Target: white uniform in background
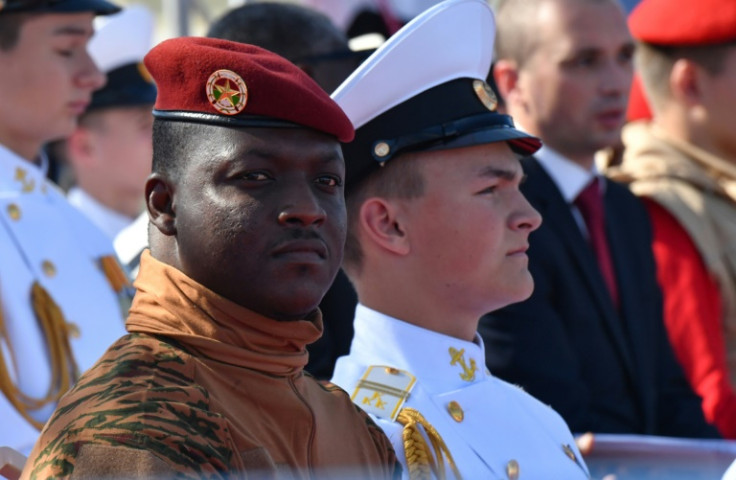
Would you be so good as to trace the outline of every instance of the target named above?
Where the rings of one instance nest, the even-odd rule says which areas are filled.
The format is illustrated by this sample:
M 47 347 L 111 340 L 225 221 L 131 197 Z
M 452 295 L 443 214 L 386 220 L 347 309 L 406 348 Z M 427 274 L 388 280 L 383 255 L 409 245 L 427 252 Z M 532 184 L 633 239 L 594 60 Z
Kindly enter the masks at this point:
M 52 369 L 50 353 L 32 301 L 33 283 L 44 290 L 60 310 L 65 323 L 74 360 L 80 372 L 90 367 L 114 340 L 125 334 L 123 312 L 130 297 L 130 291 L 125 287 L 116 292 L 112 284 L 120 286 L 119 269 L 110 240 L 65 199 L 63 192 L 46 179 L 42 169 L 24 160 L 0 144 L 0 346 L 4 362 L 0 366 L 0 372 L 9 375 L 11 384 L 27 395 L 37 398 L 45 397 L 52 381 Z M 0 397 L 0 445 L 7 445 L 28 455 L 39 433 L 11 404 L 3 393 Z M 49 403 L 44 408 L 30 412 L 34 419 L 43 423 L 53 411 L 55 403 Z M 104 273 L 103 263 L 114 270 L 112 275 Z M 62 338 L 67 338 L 66 332 L 61 332 Z

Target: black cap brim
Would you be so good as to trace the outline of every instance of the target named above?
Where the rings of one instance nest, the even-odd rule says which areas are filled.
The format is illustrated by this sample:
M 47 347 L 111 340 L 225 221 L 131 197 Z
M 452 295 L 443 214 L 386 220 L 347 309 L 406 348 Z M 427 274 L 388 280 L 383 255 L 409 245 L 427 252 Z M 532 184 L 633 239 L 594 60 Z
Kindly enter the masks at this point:
M 8 0 L 4 2 L 0 1 L 0 14 L 13 13 L 71 13 L 90 12 L 100 15 L 107 15 L 119 12 L 121 8 L 114 4 L 105 0 Z

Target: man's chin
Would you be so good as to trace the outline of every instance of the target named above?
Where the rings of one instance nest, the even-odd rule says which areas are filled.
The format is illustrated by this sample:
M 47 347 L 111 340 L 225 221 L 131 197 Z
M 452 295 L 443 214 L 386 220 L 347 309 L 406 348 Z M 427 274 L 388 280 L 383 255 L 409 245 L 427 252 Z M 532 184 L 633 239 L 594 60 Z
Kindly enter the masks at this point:
M 276 311 L 268 315 L 270 319 L 271 318 L 277 321 L 285 322 L 303 320 L 307 319 L 308 320 L 314 318 L 314 317 L 318 311 L 318 304 L 313 307 L 303 310 L 293 310 L 289 309 L 288 311 Z

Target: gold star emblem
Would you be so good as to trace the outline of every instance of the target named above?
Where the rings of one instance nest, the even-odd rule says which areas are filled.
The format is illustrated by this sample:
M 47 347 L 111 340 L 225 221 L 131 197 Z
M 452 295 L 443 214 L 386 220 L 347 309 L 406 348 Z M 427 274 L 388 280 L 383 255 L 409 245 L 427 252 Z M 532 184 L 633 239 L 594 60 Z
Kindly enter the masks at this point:
M 226 115 L 235 115 L 241 112 L 246 106 L 248 97 L 248 89 L 243 79 L 237 74 L 229 70 L 219 70 L 210 75 L 206 85 L 206 91 L 208 99 L 214 108 L 219 112 Z

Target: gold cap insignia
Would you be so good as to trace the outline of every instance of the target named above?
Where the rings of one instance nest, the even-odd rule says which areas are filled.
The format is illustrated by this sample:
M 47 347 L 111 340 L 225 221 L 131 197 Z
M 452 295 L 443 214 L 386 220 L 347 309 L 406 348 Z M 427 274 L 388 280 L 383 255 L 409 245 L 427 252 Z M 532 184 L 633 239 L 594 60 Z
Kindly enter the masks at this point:
M 211 74 L 206 85 L 206 91 L 208 99 L 214 108 L 219 112 L 226 115 L 235 115 L 241 112 L 245 108 L 248 98 L 248 92 L 247 87 L 243 79 L 236 73 L 230 70 L 222 69 Z
M 493 111 L 497 109 L 498 104 L 498 100 L 496 96 L 489 85 L 485 81 L 479 80 L 474 80 L 473 84 L 473 88 L 477 96 L 480 101 L 488 110 Z

